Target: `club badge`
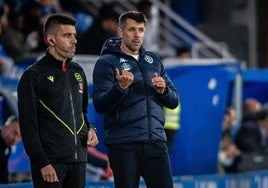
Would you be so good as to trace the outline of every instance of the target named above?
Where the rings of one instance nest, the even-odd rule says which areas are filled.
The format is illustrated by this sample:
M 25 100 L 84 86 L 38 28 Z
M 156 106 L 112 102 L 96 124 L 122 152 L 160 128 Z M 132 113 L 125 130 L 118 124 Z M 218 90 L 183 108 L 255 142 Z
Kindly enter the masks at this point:
M 148 62 L 150 64 L 154 63 L 153 62 L 153 58 L 147 55 L 145 55 L 145 58 L 144 58 L 146 62 Z
M 123 63 L 121 66 L 122 70 L 130 70 L 132 68 L 130 64 L 126 63 Z
M 74 75 L 76 80 L 79 82 L 79 92 L 82 93 L 83 93 L 83 85 L 82 80 L 83 82 L 82 75 L 81 77 L 80 73 L 75 73 Z

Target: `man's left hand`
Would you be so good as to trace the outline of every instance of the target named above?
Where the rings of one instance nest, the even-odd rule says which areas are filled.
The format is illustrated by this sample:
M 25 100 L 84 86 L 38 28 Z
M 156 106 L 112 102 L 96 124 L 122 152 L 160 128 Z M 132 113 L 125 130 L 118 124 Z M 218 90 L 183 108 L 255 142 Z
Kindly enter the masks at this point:
M 97 145 L 99 143 L 96 132 L 93 128 L 90 128 L 87 135 L 87 147 L 93 147 Z
M 154 72 L 154 77 L 152 78 L 152 82 L 155 89 L 158 94 L 163 94 L 165 91 L 166 85 L 165 80 L 161 77 L 157 75 L 159 74 L 155 73 Z

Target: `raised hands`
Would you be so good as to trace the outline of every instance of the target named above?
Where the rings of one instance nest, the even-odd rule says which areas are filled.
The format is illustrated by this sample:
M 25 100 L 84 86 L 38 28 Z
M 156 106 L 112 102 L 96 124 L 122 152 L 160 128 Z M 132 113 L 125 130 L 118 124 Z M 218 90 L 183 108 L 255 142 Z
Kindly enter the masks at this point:
M 152 79 L 152 82 L 155 89 L 158 94 L 163 94 L 165 92 L 166 86 L 165 80 L 156 73 L 154 73 L 154 75 Z
M 122 71 L 121 75 L 120 72 L 117 68 L 116 70 L 115 68 L 116 78 L 118 81 L 119 85 L 122 89 L 126 89 L 127 88 L 133 83 L 134 79 L 134 75 L 130 72 L 126 70 L 122 70 Z

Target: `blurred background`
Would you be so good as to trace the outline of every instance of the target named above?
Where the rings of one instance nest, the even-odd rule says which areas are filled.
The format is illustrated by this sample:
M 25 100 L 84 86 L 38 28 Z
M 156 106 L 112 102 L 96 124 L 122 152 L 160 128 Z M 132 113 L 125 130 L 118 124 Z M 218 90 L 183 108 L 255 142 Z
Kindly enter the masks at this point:
M 21 75 L 25 69 L 41 57 L 47 48 L 43 40 L 42 33 L 43 25 L 47 17 L 54 13 L 66 13 L 72 15 L 77 21 L 78 42 L 77 47 L 77 53 L 74 58 L 85 70 L 89 85 L 89 93 L 92 93 L 92 72 L 104 41 L 110 37 L 117 37 L 116 33 L 118 17 L 122 12 L 129 10 L 137 10 L 145 13 L 148 20 L 146 37 L 143 45 L 146 49 L 154 51 L 160 55 L 169 75 L 180 94 L 181 100 L 181 107 L 175 139 L 170 148 L 170 156 L 175 184 L 179 187 L 229 187 L 234 188 L 265 187 L 268 183 L 266 152 L 251 156 L 241 150 L 240 161 L 246 162 L 249 166 L 240 163 L 236 171 L 229 172 L 226 163 L 222 164 L 222 138 L 227 134 L 223 129 L 228 107 L 234 109 L 235 115 L 227 132 L 231 142 L 235 142 L 236 132 L 241 128 L 244 113 L 243 109 L 246 99 L 256 99 L 263 108 L 268 101 L 268 39 L 266 35 L 268 31 L 268 14 L 266 10 L 268 3 L 262 0 L 161 0 L 0 0 L 0 121 L 2 125 L 9 115 L 17 115 L 17 99 L 16 88 Z M 28 158 L 24 150 L 22 141 L 13 147 L 9 163 L 10 181 L 18 187 L 31 187 L 31 181 Z M 98 166 L 89 160 L 87 177 L 90 185 L 112 187 L 112 173 L 109 169 Z M 103 143 L 102 116 L 96 112 L 89 95 L 88 116 L 93 125 L 97 127 L 100 143 L 92 154 L 107 161 L 106 148 Z M 143 181 L 140 187 L 144 187 Z

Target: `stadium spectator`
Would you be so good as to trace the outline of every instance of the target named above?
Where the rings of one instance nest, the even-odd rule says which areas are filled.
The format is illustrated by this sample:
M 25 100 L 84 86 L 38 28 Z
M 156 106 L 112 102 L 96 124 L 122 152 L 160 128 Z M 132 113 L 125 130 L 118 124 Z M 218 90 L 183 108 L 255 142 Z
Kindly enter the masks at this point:
M 5 122 L 3 126 L 0 129 L 0 184 L 4 184 L 9 183 L 9 182 L 8 161 L 11 153 L 11 148 L 17 144 L 21 139 L 18 117 L 16 116 L 10 116 Z
M 164 113 L 165 117 L 165 122 L 164 127 L 167 139 L 167 146 L 169 150 L 170 151 L 171 151 L 171 147 L 172 145 L 175 140 L 176 135 L 178 130 L 179 130 L 180 126 L 180 121 L 181 105 L 180 105 L 174 109 L 171 109 L 164 107 L 163 108 Z
M 46 50 L 47 46 L 44 42 L 43 37 L 43 26 L 45 22 L 45 21 L 49 15 L 62 12 L 62 9 L 60 5 L 57 1 L 51 0 L 40 0 L 36 1 L 26 1 L 23 5 L 21 9 L 22 14 L 23 12 L 24 18 L 24 26 L 23 31 L 25 36 L 29 35 L 30 33 L 35 32 L 38 34 L 38 43 L 37 47 L 32 50 L 33 52 L 38 54 Z
M 180 59 L 187 59 L 191 58 L 191 53 L 190 49 L 186 48 L 188 47 L 182 46 L 180 46 L 176 48 L 175 56 Z
M 6 51 L 2 43 L 0 41 L 0 75 L 3 76 L 7 76 L 11 75 L 12 69 L 14 66 L 14 60 L 6 54 Z M 4 22 L 3 19 L 5 13 L 4 11 L 4 7 L 1 6 L 0 9 L 0 37 L 1 39 L 2 31 L 2 27 L 3 23 L 4 25 L 6 24 L 2 22 Z
M 91 27 L 93 20 L 97 19 L 96 18 L 96 16 L 99 11 L 94 9 L 94 6 L 92 6 L 90 1 L 78 0 L 59 0 L 59 3 L 62 9 L 62 11 L 70 14 L 74 16 L 74 17 L 77 21 L 77 26 L 76 26 L 78 34 L 80 35 L 85 32 Z M 77 42 L 80 43 L 80 42 L 81 41 Z
M 232 173 L 237 172 L 237 166 L 240 159 L 241 152 L 234 143 L 231 136 L 232 130 L 236 117 L 236 110 L 231 107 L 227 107 L 224 115 L 222 129 L 222 135 L 220 144 L 219 159 L 219 172 L 222 173 Z
M 242 123 L 235 137 L 235 143 L 240 150 L 244 153 L 267 153 L 268 151 L 268 145 L 267 141 L 268 137 L 268 110 L 266 109 L 262 109 L 251 116 L 251 120 Z
M 243 109 L 242 118 L 242 123 L 247 121 L 251 121 L 251 120 L 255 121 L 255 116 L 256 112 L 258 112 L 262 109 L 262 105 L 257 99 L 253 98 L 246 98 L 243 103 L 243 107 L 242 111 Z
M 41 3 L 40 5 L 39 1 L 30 1 L 26 3 L 25 3 L 22 8 L 21 10 L 24 16 L 24 24 L 23 31 L 25 36 L 29 35 L 30 33 L 35 32 L 38 34 L 38 43 L 37 47 L 32 50 L 37 53 L 39 52 L 43 52 L 47 47 L 43 40 L 43 27 L 44 21 L 46 17 L 43 15 Z
M 15 63 L 17 65 L 23 60 L 31 57 L 33 50 L 37 47 L 38 43 L 38 33 L 35 31 L 26 36 L 25 36 L 23 31 L 24 25 L 24 17 L 22 13 L 20 12 L 9 12 L 8 19 L 8 25 L 2 28 L 1 42 L 6 50 L 7 55 L 14 59 Z
M 84 33 L 83 32 L 80 40 L 79 38 L 78 47 L 78 53 L 85 54 L 95 55 L 99 55 L 101 51 L 103 43 L 104 43 L 106 39 L 116 36 L 117 22 L 119 16 L 115 10 L 114 11 L 115 3 L 107 3 L 109 4 L 104 4 L 102 8 L 100 10 L 99 15 L 94 21 L 89 30 Z

